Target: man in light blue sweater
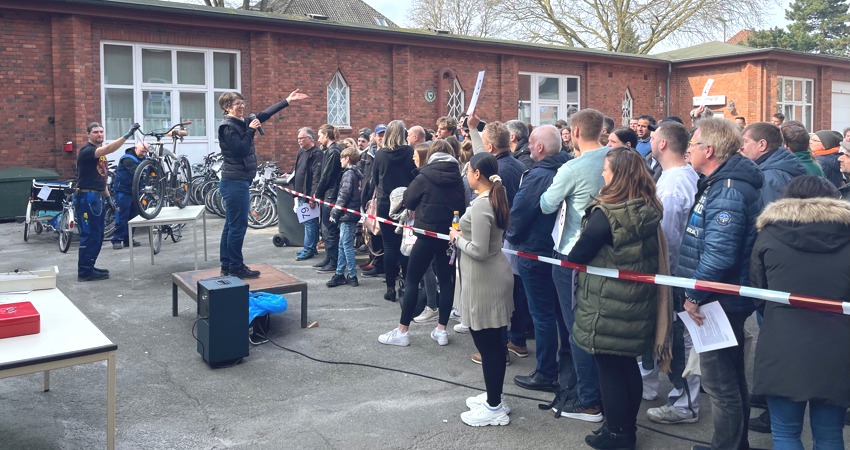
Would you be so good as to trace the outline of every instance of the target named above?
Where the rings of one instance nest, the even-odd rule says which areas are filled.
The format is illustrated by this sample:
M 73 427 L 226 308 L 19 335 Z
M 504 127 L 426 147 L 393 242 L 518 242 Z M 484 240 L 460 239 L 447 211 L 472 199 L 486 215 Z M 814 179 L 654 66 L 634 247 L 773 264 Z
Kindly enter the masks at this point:
M 581 222 L 586 209 L 603 186 L 602 171 L 604 159 L 609 150 L 608 146 L 599 148 L 599 139 L 605 115 L 595 109 L 585 109 L 573 115 L 570 120 L 573 144 L 580 152 L 578 157 L 565 163 L 557 172 L 550 187 L 540 197 L 540 207 L 544 215 L 559 211 L 553 234 L 555 245 L 554 249 L 558 258 L 564 260 L 577 241 L 581 230 Z M 595 363 L 591 355 L 577 347 L 570 335 L 570 345 L 575 369 L 575 373 L 570 373 L 569 367 L 560 366 L 559 383 L 562 388 L 552 405 L 556 415 L 592 422 L 601 422 L 603 418 L 601 412 L 601 400 Z M 553 269 L 553 277 L 567 328 L 571 330 L 574 322 L 574 271 L 558 266 Z M 565 392 L 564 387 L 570 388 Z

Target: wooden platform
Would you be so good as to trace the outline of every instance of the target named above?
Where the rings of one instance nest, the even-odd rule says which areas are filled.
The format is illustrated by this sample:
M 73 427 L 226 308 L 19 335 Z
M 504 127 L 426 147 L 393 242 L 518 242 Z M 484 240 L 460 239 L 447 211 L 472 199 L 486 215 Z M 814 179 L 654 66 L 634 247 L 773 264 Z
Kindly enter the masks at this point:
M 261 277 L 254 279 L 247 279 L 243 280 L 249 287 L 249 292 L 256 292 L 260 291 L 277 294 L 300 292 L 301 296 L 301 328 L 307 328 L 308 292 L 306 283 L 268 264 L 253 264 L 249 268 L 261 271 Z M 177 317 L 178 293 L 178 287 L 189 295 L 197 303 L 197 282 L 201 280 L 220 276 L 220 268 L 172 273 L 172 315 Z

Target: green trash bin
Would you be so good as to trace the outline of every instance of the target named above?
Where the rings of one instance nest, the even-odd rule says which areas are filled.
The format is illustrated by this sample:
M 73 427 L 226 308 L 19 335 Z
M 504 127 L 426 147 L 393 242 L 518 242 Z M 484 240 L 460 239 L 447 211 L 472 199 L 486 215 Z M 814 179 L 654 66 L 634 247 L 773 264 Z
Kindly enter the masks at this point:
M 58 180 L 59 176 L 54 170 L 20 167 L 10 167 L 12 168 L 0 169 L 0 221 L 5 221 L 14 220 L 25 216 L 28 202 L 31 194 L 33 178 L 40 181 L 54 181 Z

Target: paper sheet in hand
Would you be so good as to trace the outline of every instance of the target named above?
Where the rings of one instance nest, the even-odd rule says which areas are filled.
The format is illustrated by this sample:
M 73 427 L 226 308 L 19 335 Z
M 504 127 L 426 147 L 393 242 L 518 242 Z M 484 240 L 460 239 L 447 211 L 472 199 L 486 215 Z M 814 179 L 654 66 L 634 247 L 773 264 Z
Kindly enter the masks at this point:
M 43 186 L 40 190 L 37 196 L 38 198 L 42 200 L 47 201 L 49 197 L 52 190 L 49 186 Z
M 700 107 L 704 107 L 706 104 L 707 99 L 709 91 L 714 81 L 712 78 L 709 78 L 706 83 L 703 89 L 700 101 Z
M 309 203 L 305 203 L 305 204 L 298 206 L 297 205 L 296 214 L 300 223 L 319 217 L 320 211 L 318 204 L 311 209 Z
M 486 71 L 479 71 L 478 76 L 474 90 L 466 115 L 471 116 L 474 112 L 479 96 L 481 89 L 485 72 Z
M 686 311 L 678 313 L 679 316 L 688 330 L 692 339 L 694 349 L 699 353 L 730 347 L 738 345 L 737 341 L 728 319 L 718 301 L 699 306 L 699 312 L 705 316 L 702 326 L 698 326 Z

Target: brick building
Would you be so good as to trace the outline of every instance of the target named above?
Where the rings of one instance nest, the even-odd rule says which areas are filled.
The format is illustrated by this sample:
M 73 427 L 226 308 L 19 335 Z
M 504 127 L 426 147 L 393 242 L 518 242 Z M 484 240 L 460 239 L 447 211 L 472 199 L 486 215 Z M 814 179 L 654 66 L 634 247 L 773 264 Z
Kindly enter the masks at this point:
M 159 128 L 179 120 L 192 120 L 190 135 L 180 149 L 196 162 L 209 151 L 217 151 L 216 128 L 221 115 L 215 100 L 222 91 L 238 90 L 246 96 L 250 110 L 257 111 L 284 97 L 296 87 L 312 96 L 265 123 L 266 135 L 256 140 L 260 160 L 279 160 L 284 168 L 292 166 L 297 148 L 295 137 L 298 127 L 333 123 L 352 136 L 358 128 L 396 119 L 432 127 L 438 116 L 458 113 L 467 105 L 479 70 L 487 72 L 477 112 L 486 120 L 521 119 L 536 125 L 564 118 L 579 108 L 594 107 L 621 122 L 622 118 L 646 112 L 660 118 L 673 113 L 686 118 L 707 78 L 714 78 L 710 107 L 726 117 L 745 116 L 749 122 L 764 120 L 780 109 L 817 129 L 850 126 L 850 60 L 846 59 L 712 43 L 652 57 L 456 36 L 376 25 L 346 24 L 326 20 L 326 16 L 288 16 L 151 0 L 43 0 L 35 2 L 0 0 L 0 19 L 5 43 L 0 48 L 0 85 L 7 94 L 0 103 L 5 123 L 0 168 L 14 166 L 52 168 L 66 176 L 72 173 L 76 154 L 61 150 L 68 140 L 76 150 L 85 142 L 85 124 L 93 120 L 104 123 L 108 140 L 119 136 L 135 121 L 146 129 Z

